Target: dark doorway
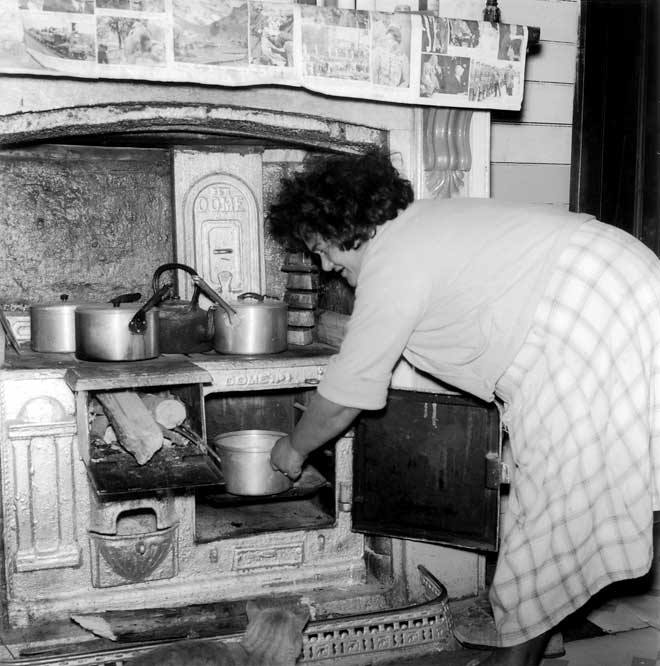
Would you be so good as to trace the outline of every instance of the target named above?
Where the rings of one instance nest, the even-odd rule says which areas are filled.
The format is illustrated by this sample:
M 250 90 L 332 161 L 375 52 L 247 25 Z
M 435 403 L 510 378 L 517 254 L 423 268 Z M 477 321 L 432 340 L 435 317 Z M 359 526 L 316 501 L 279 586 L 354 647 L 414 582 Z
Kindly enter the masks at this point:
M 659 102 L 658 98 L 659 28 L 660 0 L 582 0 L 581 5 L 578 58 L 574 110 L 570 207 L 574 211 L 591 213 L 601 220 L 624 229 L 640 239 L 660 255 L 660 235 L 658 215 L 658 173 L 660 166 L 658 131 Z

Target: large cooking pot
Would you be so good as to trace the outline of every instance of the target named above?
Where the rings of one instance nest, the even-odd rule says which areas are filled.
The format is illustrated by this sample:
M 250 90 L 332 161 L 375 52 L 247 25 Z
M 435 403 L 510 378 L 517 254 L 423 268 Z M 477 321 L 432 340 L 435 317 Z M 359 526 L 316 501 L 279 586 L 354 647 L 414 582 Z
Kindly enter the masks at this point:
M 94 305 L 92 302 L 70 300 L 68 294 L 62 294 L 58 301 L 32 305 L 30 309 L 30 325 L 31 347 L 34 351 L 41 352 L 72 353 L 76 351 L 75 321 L 75 312 L 78 307 Z M 141 297 L 141 293 L 132 293 L 119 296 L 112 300 L 122 303 L 137 302 Z
M 251 355 L 277 353 L 287 350 L 287 304 L 281 301 L 250 292 L 247 292 L 238 296 L 237 302 L 231 304 L 234 314 L 221 307 L 214 307 L 214 330 L 213 347 L 218 353 Z
M 238 495 L 268 495 L 281 493 L 293 487 L 291 480 L 278 471 L 272 469 L 270 462 L 270 453 L 274 445 L 286 433 L 269 430 L 241 430 L 221 434 L 213 439 L 214 449 L 221 465 L 227 492 Z
M 128 361 L 143 360 L 157 357 L 160 353 L 159 346 L 159 319 L 156 305 L 171 289 L 171 284 L 165 285 L 141 307 L 123 302 L 120 298 L 114 299 L 108 304 L 100 304 L 76 307 L 75 314 L 76 355 L 81 360 L 102 361 Z
M 158 304 L 159 327 L 159 341 L 160 353 L 179 353 L 186 354 L 210 351 L 213 347 L 213 312 L 202 309 L 199 305 L 199 299 L 201 292 L 199 285 L 195 283 L 191 301 L 178 300 L 178 297 L 163 300 Z M 199 276 L 193 268 L 179 263 L 166 263 L 157 268 L 153 277 L 153 292 L 157 293 L 160 288 L 160 278 L 164 272 L 174 270 L 182 270 L 194 278 Z
M 37 304 L 30 306 L 30 325 L 31 347 L 33 351 L 44 352 L 71 353 L 75 352 L 75 320 L 74 316 L 75 310 L 78 306 L 91 304 L 85 302 L 70 300 L 68 294 L 61 294 L 59 301 Z

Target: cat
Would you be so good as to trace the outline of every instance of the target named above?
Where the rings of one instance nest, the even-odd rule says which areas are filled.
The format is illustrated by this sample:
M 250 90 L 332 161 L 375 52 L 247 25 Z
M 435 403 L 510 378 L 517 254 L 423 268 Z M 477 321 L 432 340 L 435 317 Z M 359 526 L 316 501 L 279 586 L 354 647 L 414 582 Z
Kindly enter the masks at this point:
M 241 642 L 225 642 L 193 640 L 186 640 L 153 649 L 128 662 L 126 666 L 293 666 L 301 655 L 303 639 L 302 632 L 310 617 L 309 608 L 301 605 L 295 607 L 274 605 L 273 601 L 248 600 L 246 607 L 248 624 Z

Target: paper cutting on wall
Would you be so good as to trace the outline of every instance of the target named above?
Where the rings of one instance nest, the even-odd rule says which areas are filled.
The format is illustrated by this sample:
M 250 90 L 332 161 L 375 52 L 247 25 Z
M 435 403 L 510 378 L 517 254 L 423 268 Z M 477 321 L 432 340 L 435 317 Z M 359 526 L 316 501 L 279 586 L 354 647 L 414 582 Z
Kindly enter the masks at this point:
M 525 59 L 528 35 L 526 26 L 442 17 L 435 12 L 382 12 L 301 5 L 286 1 L 228 0 L 0 0 L 0 73 L 193 83 L 228 86 L 279 85 L 302 87 L 334 96 L 423 105 L 482 108 L 519 109 L 522 102 Z

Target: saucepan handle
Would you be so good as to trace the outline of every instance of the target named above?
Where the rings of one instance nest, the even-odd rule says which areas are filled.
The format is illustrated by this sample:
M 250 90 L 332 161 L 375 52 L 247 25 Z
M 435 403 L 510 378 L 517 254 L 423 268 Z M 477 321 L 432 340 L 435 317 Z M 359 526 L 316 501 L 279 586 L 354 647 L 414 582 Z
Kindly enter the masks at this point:
M 245 292 L 240 294 L 237 298 L 239 300 L 244 300 L 248 298 L 252 298 L 262 303 L 266 296 L 255 292 Z
M 157 305 L 169 294 L 172 289 L 172 284 L 168 283 L 160 288 L 156 293 L 151 296 L 148 300 L 135 314 L 128 324 L 129 331 L 133 333 L 142 335 L 146 333 L 147 327 L 146 312 Z
M 130 303 L 138 301 L 142 298 L 142 294 L 138 292 L 134 292 L 120 295 L 113 298 L 110 301 L 114 307 L 119 307 L 123 303 Z

